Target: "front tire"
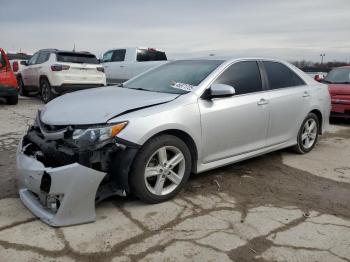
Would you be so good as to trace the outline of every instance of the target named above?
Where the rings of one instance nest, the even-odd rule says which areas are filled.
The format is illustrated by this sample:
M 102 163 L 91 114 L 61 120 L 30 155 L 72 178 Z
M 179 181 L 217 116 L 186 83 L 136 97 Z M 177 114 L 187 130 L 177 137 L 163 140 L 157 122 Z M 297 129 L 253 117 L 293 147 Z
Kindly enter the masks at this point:
M 148 203 L 159 203 L 173 198 L 183 187 L 187 181 L 191 170 L 191 155 L 189 150 L 185 143 L 180 139 L 171 135 L 163 135 L 151 139 L 141 148 L 136 157 L 132 166 L 129 181 L 132 193 L 133 193 L 142 201 Z
M 14 95 L 16 96 L 11 96 L 6 98 L 6 100 L 7 104 L 11 105 L 15 105 L 18 104 L 18 95 Z
M 309 113 L 303 122 L 298 133 L 297 141 L 297 145 L 294 146 L 293 149 L 296 153 L 303 154 L 310 152 L 313 149 L 317 142 L 320 128 L 320 125 L 318 117 L 313 113 Z
M 44 78 L 40 82 L 40 87 L 41 97 L 43 101 L 45 104 L 52 100 L 54 98 L 54 94 L 52 93 L 51 86 L 48 80 Z

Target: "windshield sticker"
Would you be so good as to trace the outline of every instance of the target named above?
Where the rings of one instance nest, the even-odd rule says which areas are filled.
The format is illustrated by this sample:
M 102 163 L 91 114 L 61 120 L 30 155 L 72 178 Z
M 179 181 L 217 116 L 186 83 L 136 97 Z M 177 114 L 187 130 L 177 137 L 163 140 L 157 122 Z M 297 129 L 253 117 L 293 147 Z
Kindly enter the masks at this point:
M 189 84 L 183 83 L 172 81 L 171 83 L 171 87 L 182 90 L 186 91 L 190 91 L 189 92 L 193 90 L 194 86 Z

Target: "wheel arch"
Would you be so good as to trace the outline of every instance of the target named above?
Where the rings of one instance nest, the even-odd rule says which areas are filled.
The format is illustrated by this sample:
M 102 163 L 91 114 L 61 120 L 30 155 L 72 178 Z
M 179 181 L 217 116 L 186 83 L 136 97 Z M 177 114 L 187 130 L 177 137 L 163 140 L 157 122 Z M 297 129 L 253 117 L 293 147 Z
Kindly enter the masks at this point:
M 39 85 L 40 85 L 42 80 L 44 80 L 44 79 L 48 81 L 51 86 L 51 84 L 49 78 L 45 75 L 40 75 L 39 80 Z
M 319 121 L 320 126 L 319 130 L 319 134 L 322 134 L 323 122 L 323 116 L 320 110 L 318 109 L 314 109 L 309 112 L 310 113 L 314 113 L 317 117 Z
M 197 171 L 198 152 L 198 148 L 194 140 L 191 135 L 184 131 L 179 129 L 166 129 L 154 134 L 150 137 L 148 138 L 146 142 L 155 137 L 166 134 L 175 136 L 176 137 L 182 140 L 187 146 L 190 152 L 192 165 L 191 170 L 194 173 L 198 172 Z

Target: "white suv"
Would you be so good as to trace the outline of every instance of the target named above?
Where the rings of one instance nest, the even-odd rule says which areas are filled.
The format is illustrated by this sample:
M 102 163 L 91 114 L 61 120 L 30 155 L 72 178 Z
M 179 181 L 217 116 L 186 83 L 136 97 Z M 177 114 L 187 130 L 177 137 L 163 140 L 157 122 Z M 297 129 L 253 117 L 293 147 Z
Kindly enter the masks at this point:
M 34 54 L 30 60 L 22 62 L 25 66 L 18 75 L 18 82 L 21 95 L 28 95 L 28 92 L 33 91 L 40 91 L 43 100 L 46 104 L 56 96 L 68 92 L 95 87 L 106 86 L 106 77 L 103 68 L 97 58 L 92 54 L 88 52 L 83 52 L 63 51 L 55 49 L 43 49 Z

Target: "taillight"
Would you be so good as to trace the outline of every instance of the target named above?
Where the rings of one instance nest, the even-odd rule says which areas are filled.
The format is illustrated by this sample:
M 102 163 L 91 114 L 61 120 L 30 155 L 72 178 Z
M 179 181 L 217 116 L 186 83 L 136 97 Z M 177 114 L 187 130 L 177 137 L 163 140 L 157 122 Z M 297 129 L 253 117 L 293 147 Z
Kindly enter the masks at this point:
M 96 67 L 97 71 L 104 72 L 105 71 L 103 67 L 97 67 L 97 69 Z
M 68 65 L 55 64 L 51 66 L 51 70 L 54 71 L 56 71 L 69 70 L 70 66 Z
M 14 61 L 13 64 L 13 70 L 14 72 L 18 72 L 19 68 L 19 64 L 18 61 Z

